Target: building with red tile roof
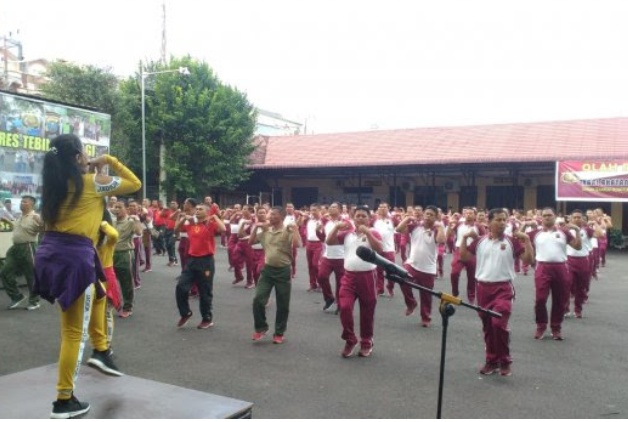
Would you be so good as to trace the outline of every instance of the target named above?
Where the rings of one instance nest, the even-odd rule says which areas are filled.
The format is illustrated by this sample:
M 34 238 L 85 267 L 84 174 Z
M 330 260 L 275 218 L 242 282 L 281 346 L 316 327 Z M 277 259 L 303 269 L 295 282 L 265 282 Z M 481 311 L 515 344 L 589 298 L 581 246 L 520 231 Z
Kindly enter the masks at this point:
M 628 117 L 546 122 L 387 130 L 359 132 L 271 137 L 256 137 L 257 150 L 252 154 L 250 167 L 254 174 L 249 183 L 242 189 L 268 193 L 278 203 L 293 201 L 297 207 L 314 202 L 340 201 L 374 206 L 381 200 L 394 205 L 436 205 L 444 209 L 450 207 L 456 210 L 465 205 L 475 205 L 482 208 L 502 207 L 530 209 L 542 206 L 556 206 L 565 213 L 576 207 L 587 208 L 600 206 L 612 214 L 614 221 L 621 222 L 626 207 L 621 203 L 556 203 L 554 188 L 555 161 L 621 159 L 628 158 Z

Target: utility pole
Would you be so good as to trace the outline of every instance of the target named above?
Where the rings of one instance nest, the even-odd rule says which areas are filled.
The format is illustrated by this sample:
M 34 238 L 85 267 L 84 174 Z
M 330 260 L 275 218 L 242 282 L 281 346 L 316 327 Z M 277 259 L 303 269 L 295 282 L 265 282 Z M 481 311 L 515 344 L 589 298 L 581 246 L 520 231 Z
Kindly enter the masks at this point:
M 167 174 L 165 168 L 165 154 L 166 154 L 163 136 L 163 130 L 162 130 L 159 147 L 159 176 L 158 195 L 165 205 L 167 202 L 167 193 L 165 187 L 165 183 L 167 178 Z M 162 33 L 161 56 L 161 60 L 163 67 L 167 66 L 166 45 L 167 47 L 166 28 L 166 7 L 165 2 L 162 5 Z
M 163 65 L 165 66 L 167 65 L 166 44 L 167 46 L 166 40 L 167 42 L 166 33 L 166 7 L 165 3 L 166 2 L 162 3 L 163 18 L 162 23 L 162 33 L 161 56 L 161 60 Z

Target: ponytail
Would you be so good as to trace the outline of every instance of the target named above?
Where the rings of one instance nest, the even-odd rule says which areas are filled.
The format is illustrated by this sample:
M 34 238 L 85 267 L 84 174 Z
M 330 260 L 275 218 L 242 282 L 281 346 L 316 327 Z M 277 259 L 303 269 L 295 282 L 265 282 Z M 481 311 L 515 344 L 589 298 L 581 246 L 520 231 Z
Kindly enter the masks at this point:
M 69 134 L 56 136 L 50 143 L 50 150 L 45 154 L 42 173 L 42 217 L 48 228 L 57 222 L 61 206 L 68 196 L 69 190 L 69 182 L 73 183 L 75 190 L 69 206 L 75 206 L 83 192 L 84 185 L 82 176 L 83 171 L 75 156 L 83 153 L 83 144 L 77 136 Z

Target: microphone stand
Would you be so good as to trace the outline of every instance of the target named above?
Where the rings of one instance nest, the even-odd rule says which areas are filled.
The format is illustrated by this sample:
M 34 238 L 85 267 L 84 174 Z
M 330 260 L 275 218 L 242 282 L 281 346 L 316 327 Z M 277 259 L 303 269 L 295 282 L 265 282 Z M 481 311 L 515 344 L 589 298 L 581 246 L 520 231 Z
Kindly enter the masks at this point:
M 466 307 L 489 315 L 496 318 L 501 318 L 502 314 L 467 303 L 459 298 L 447 293 L 438 292 L 417 284 L 402 276 L 385 271 L 385 276 L 388 280 L 393 281 L 399 284 L 404 284 L 414 289 L 425 291 L 440 299 L 439 311 L 442 317 L 442 339 L 440 361 L 439 386 L 438 393 L 437 419 L 441 419 L 442 400 L 444 380 L 444 376 L 446 349 L 447 334 L 449 317 L 455 314 L 456 309 L 454 305 L 461 305 Z

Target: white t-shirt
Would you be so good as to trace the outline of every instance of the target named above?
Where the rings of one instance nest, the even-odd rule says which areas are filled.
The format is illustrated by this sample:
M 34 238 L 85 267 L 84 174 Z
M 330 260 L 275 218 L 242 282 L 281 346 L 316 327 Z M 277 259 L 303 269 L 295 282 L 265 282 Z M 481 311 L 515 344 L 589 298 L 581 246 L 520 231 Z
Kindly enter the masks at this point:
M 505 235 L 500 238 L 491 239 L 488 234 L 475 239 L 467 249 L 476 256 L 476 280 L 483 282 L 495 282 L 512 281 L 515 277 L 514 265 L 515 257 L 521 255 L 524 250 L 524 246 L 517 240 Z
M 337 245 L 325 245 L 325 247 L 322 256 L 328 259 L 344 259 L 345 255 L 344 246 L 341 244 Z M 338 222 L 339 221 L 328 220 L 324 225 L 324 231 L 326 238 L 331 231 Z
M 252 245 L 252 249 L 262 250 L 263 248 L 262 243 L 258 241 Z M 254 230 L 256 231 L 256 239 L 259 239 L 260 235 L 263 233 L 263 229 L 262 227 L 258 227 Z
M 382 244 L 384 252 L 395 252 L 394 238 L 395 228 L 392 220 L 388 218 L 384 219 L 377 218 L 373 224 L 373 228 L 379 232 L 382 238 Z
M 308 242 L 320 242 L 320 240 L 317 235 L 316 229 L 319 222 L 320 224 L 320 220 L 308 219 L 307 223 L 306 224 L 306 237 Z
M 592 246 L 590 240 L 593 235 L 593 230 L 588 227 L 584 227 L 580 229 L 579 234 L 581 241 L 581 249 L 577 250 L 568 245 L 567 246 L 567 255 L 574 257 L 588 257 L 592 250 Z M 575 237 L 576 233 L 574 229 L 569 229 L 570 233 Z
M 598 238 L 596 237 L 595 237 L 593 233 L 590 238 L 590 242 L 592 249 L 599 248 Z M 595 231 L 591 226 L 591 229 L 593 232 L 594 233 Z
M 250 236 L 250 234 L 246 234 L 246 231 L 249 230 L 250 226 L 252 226 L 253 222 L 252 220 L 241 219 L 239 222 L 238 227 L 238 231 L 237 229 L 236 234 L 239 233 L 240 228 L 244 226 L 245 236 L 241 238 L 238 239 L 242 241 L 244 240 L 248 240 Z
M 437 270 L 437 246 L 436 237 L 438 232 L 436 228 L 426 229 L 421 222 L 408 226 L 408 231 L 410 238 L 411 247 L 409 256 L 405 263 L 417 270 L 429 274 L 436 274 Z
M 559 229 L 548 231 L 542 229 L 538 229 L 533 231 L 529 234 L 531 242 L 535 249 L 535 261 L 540 262 L 562 263 L 567 261 L 567 246 L 573 237 L 571 233 L 565 230 Z
M 465 224 L 467 223 L 461 222 L 463 223 L 458 223 L 455 229 L 456 231 L 456 240 L 455 247 L 457 248 L 461 247 L 463 235 L 467 233 L 472 230 L 476 232 L 479 236 L 481 234 L 476 224 L 470 225 Z M 467 238 L 467 247 L 471 244 L 473 240 L 472 238 Z
M 507 222 L 504 232 L 505 235 L 510 236 L 512 237 L 513 233 L 517 227 L 517 225 L 515 221 L 510 220 L 510 221 Z
M 356 252 L 358 247 L 363 246 L 372 249 L 366 235 L 358 234 L 354 232 L 345 231 L 338 234 L 338 240 L 344 248 L 344 253 L 345 257 L 344 262 L 344 269 L 348 271 L 360 272 L 376 270 L 376 265 L 372 263 L 365 261 L 358 257 Z M 371 228 L 371 232 L 376 238 L 381 239 L 380 234 L 375 230 Z
M 296 216 L 294 215 L 289 215 L 287 214 L 284 219 L 284 223 L 283 221 L 284 226 L 286 226 L 290 224 L 296 224 Z
M 234 223 L 236 224 L 230 223 L 230 235 L 234 235 L 237 236 L 239 228 L 239 219 L 238 222 Z

